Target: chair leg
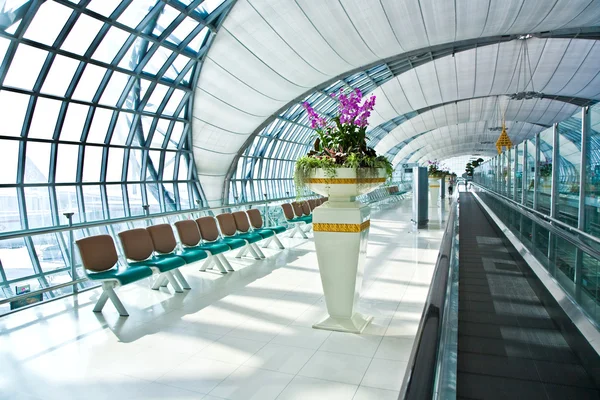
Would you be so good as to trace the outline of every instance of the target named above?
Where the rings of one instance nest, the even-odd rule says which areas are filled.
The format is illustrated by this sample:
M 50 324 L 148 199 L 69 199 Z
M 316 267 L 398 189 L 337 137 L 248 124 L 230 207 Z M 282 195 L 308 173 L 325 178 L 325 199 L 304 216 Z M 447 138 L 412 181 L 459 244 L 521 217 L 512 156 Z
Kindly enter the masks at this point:
M 223 254 L 221 254 L 217 255 L 217 257 L 220 261 L 222 265 L 226 268 L 226 270 L 230 272 L 234 272 L 235 271 L 226 258 Z
M 306 232 L 308 232 L 308 230 L 303 230 L 302 227 L 298 226 L 298 231 L 302 237 L 302 238 L 307 239 L 308 239 L 308 235 L 307 237 Z
M 207 268 L 211 266 L 214 261 L 213 257 L 210 254 L 209 256 L 205 262 L 203 264 L 200 269 L 201 273 L 202 272 L 206 271 Z
M 182 293 L 183 291 L 182 289 L 173 275 L 171 271 L 167 271 L 169 272 L 165 272 L 166 277 L 176 293 Z
M 273 239 L 279 248 L 280 249 L 285 249 L 285 248 L 277 236 L 278 235 L 274 235 L 271 239 Z
M 262 251 L 261 251 L 259 246 L 255 243 L 253 243 L 249 246 L 251 246 L 259 256 L 261 258 L 266 258 L 266 257 Z
M 121 316 L 128 317 L 126 316 L 130 316 L 114 290 L 113 286 L 109 286 L 104 289 L 111 300 L 113 304 Z
M 221 258 L 219 258 L 219 255 L 211 256 L 211 257 L 213 260 L 213 261 L 221 273 L 222 274 L 226 274 L 227 272 L 227 270 L 221 261 Z
M 151 289 L 156 290 L 157 290 L 162 286 L 163 286 L 165 279 L 163 275 L 159 275 L 156 279 L 154 283 L 151 287 Z
M 191 288 L 187 281 L 179 269 L 177 269 L 173 271 L 174 276 L 176 277 L 181 284 L 182 288 L 186 290 L 191 290 Z
M 243 247 L 242 247 L 236 256 L 234 257 L 239 258 L 240 258 L 244 256 L 248 250 L 247 247 L 249 246 L 247 245 Z
M 260 256 L 255 250 L 252 246 L 252 245 L 248 243 L 246 246 L 248 250 L 256 260 L 260 260 L 261 258 Z
M 108 293 L 105 288 L 103 283 L 103 290 L 93 310 L 93 312 L 101 312 L 109 297 Z
M 269 237 L 271 238 L 268 238 L 266 242 L 264 243 L 262 247 L 265 248 L 267 248 L 273 239 L 273 237 Z

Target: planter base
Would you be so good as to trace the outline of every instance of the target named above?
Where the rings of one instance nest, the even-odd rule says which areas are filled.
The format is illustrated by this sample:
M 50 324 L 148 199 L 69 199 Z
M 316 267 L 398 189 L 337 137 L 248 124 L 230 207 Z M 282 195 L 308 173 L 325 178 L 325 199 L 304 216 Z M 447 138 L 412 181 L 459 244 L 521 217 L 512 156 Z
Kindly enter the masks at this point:
M 365 316 L 359 313 L 355 313 L 351 318 L 338 318 L 329 316 L 322 321 L 312 326 L 314 328 L 334 331 L 361 334 L 374 318 L 371 316 Z

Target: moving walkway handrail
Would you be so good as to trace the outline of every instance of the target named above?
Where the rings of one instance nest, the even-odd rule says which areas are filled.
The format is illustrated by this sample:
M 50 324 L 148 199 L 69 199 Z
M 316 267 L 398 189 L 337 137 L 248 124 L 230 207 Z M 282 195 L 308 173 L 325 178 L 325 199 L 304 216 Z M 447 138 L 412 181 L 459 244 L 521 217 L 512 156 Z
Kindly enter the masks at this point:
M 481 185 L 473 182 L 472 184 L 480 189 L 485 191 L 508 206 L 559 237 L 569 242 L 595 258 L 600 260 L 600 251 L 594 248 L 581 240 L 578 235 L 600 246 L 600 239 L 562 222 L 528 207 Z
M 438 351 L 440 347 L 443 328 L 443 313 L 447 299 L 447 291 L 452 258 L 454 230 L 456 222 L 458 205 L 455 200 L 452 206 L 442 240 L 431 284 L 417 333 L 405 374 L 399 397 L 399 400 L 413 400 L 432 399 L 436 389 L 436 374 L 439 367 Z

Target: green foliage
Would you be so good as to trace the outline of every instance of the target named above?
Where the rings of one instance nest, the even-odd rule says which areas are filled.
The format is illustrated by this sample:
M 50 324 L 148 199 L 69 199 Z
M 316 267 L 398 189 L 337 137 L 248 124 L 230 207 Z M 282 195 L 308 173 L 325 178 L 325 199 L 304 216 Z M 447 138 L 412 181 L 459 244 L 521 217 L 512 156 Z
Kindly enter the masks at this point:
M 477 167 L 483 163 L 485 161 L 481 158 L 477 158 L 479 159 L 473 161 L 466 164 L 465 171 L 466 172 L 468 176 L 473 176 L 474 170 Z

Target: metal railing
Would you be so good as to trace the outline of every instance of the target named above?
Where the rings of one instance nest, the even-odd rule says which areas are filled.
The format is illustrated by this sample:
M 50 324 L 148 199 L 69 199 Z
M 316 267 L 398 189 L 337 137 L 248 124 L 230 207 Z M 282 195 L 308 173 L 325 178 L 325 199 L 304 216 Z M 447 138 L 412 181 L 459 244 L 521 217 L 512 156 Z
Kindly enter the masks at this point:
M 488 193 L 498 200 L 502 202 L 507 206 L 523 215 L 537 224 L 563 239 L 580 248 L 594 257 L 600 260 L 600 251 L 581 240 L 583 238 L 600 246 L 600 239 L 563 222 L 549 216 L 515 201 L 505 196 L 487 188 L 477 183 L 472 183 L 473 186 Z
M 458 291 L 453 291 L 451 285 L 457 277 L 458 261 L 457 247 L 458 223 L 458 204 L 455 200 L 452 206 L 441 243 L 440 249 L 431 284 L 400 392 L 399 399 L 417 400 L 438 398 L 439 394 L 448 389 L 453 390 L 448 383 L 447 375 L 452 373 L 452 366 L 448 364 L 447 360 L 452 353 L 456 353 L 457 330 L 447 330 L 452 312 L 447 311 L 452 307 L 450 302 L 455 295 L 457 304 Z M 452 322 L 457 325 L 457 320 Z

